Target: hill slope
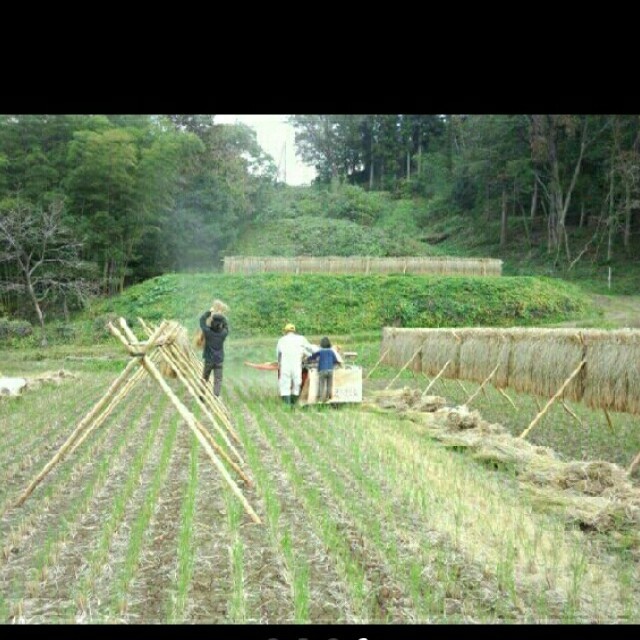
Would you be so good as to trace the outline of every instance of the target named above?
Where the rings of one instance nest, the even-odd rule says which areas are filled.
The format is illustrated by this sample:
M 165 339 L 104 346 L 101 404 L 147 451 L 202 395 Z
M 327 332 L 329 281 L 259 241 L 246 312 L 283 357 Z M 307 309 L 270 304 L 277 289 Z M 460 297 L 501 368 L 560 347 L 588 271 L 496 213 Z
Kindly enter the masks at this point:
M 567 321 L 590 310 L 588 299 L 578 288 L 559 281 L 529 277 L 462 277 L 391 275 L 347 276 L 264 274 L 250 276 L 225 274 L 172 274 L 159 277 L 132 287 L 119 297 L 95 304 L 89 316 L 98 320 L 106 314 L 120 314 L 135 324 L 137 315 L 150 320 L 174 319 L 195 330 L 201 312 L 208 308 L 214 298 L 222 298 L 230 307 L 230 323 L 236 335 L 278 335 L 285 322 L 295 322 L 300 332 L 332 335 L 378 331 L 384 326 L 421 327 L 542 325 Z

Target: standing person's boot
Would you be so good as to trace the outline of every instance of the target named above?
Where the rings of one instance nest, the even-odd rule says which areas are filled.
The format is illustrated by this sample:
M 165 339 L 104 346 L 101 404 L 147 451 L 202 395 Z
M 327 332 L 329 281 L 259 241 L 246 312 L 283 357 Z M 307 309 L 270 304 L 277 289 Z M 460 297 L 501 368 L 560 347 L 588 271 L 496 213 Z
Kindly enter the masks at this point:
M 286 404 L 290 405 L 291 403 L 291 396 L 281 396 L 282 401 Z
M 291 405 L 295 405 L 297 403 L 299 396 L 297 395 L 292 395 L 291 398 Z

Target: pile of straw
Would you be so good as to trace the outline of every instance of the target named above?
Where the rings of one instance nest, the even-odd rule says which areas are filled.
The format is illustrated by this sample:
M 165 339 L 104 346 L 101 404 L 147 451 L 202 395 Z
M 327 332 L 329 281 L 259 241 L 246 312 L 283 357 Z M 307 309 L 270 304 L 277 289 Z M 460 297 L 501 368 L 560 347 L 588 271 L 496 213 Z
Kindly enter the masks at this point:
M 191 349 L 187 330 L 181 326 L 178 330 L 175 338 L 174 343 L 185 357 L 188 361 Z M 164 360 L 159 363 L 158 368 L 163 377 L 176 379 L 178 376 L 176 370 Z
M 468 450 L 473 458 L 491 466 L 508 465 L 514 469 L 522 485 L 547 507 L 554 505 L 561 507 L 564 517 L 584 530 L 619 532 L 633 530 L 640 550 L 640 537 L 637 533 L 640 522 L 640 489 L 634 485 L 626 471 L 615 464 L 604 461 L 562 461 L 551 448 L 534 445 L 525 440 L 511 436 L 503 426 L 485 421 L 477 411 L 470 411 L 465 405 L 454 407 L 443 407 L 433 412 L 420 414 L 414 407 L 404 412 L 407 417 L 423 426 L 426 432 L 447 446 Z M 384 407 L 395 396 L 379 394 L 373 398 L 378 407 Z M 397 400 L 410 396 L 405 389 L 395 395 Z M 397 401 L 391 409 L 397 411 L 400 405 Z
M 446 401 L 443 397 L 433 395 L 423 396 L 420 390 L 406 387 L 405 388 L 394 390 L 383 390 L 374 392 L 375 403 L 378 407 L 386 409 L 394 409 L 398 411 L 404 411 L 411 410 L 419 412 L 434 412 L 445 406 Z
M 59 384 L 68 379 L 78 379 L 77 375 L 64 369 L 52 372 L 45 372 L 36 376 L 30 377 L 27 378 L 27 388 L 35 388 L 43 384 L 48 383 Z

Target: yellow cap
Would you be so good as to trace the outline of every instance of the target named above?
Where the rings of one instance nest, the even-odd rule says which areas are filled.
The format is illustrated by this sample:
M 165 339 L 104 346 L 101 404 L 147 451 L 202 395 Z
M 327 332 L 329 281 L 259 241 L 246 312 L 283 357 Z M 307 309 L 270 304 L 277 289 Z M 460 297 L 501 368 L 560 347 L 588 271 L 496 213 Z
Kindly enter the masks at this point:
M 284 328 L 284 332 L 295 332 L 296 329 L 294 324 L 290 323 L 287 323 Z

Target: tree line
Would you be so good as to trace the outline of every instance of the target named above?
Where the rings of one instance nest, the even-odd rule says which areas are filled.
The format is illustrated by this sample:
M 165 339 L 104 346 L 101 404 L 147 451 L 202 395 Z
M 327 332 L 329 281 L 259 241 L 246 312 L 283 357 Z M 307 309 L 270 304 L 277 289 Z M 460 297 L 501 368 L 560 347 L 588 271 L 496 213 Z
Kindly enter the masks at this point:
M 0 312 L 35 317 L 43 328 L 46 314 L 68 314 L 93 294 L 113 295 L 129 284 L 170 271 L 219 269 L 220 259 L 249 225 L 303 215 L 315 201 L 329 203 L 325 215 L 376 228 L 374 195 L 416 201 L 415 229 L 430 216 L 466 216 L 475 224 L 499 220 L 499 244 L 507 244 L 511 218 L 521 219 L 524 236 L 542 228 L 550 260 L 572 266 L 596 243 L 606 246 L 606 260 L 616 251 L 630 252 L 640 224 L 640 115 L 457 114 L 386 114 L 292 115 L 289 119 L 296 132 L 296 151 L 303 161 L 316 167 L 317 179 L 306 193 L 327 194 L 320 199 L 294 202 L 286 193 L 300 194 L 300 189 L 277 183 L 277 168 L 273 159 L 260 148 L 254 131 L 243 125 L 215 125 L 213 115 L 70 115 L 0 114 Z M 587 239 L 577 245 L 573 236 Z M 369 197 L 357 198 L 354 189 Z M 590 229 L 586 236 L 575 231 Z
M 218 263 L 219 252 L 238 235 L 262 205 L 277 172 L 272 159 L 259 148 L 254 130 L 242 125 L 214 125 L 213 115 L 27 115 L 0 115 L 0 311 L 34 314 L 43 328 L 45 313 L 66 313 L 82 305 L 89 295 L 100 293 L 110 295 L 123 290 L 124 285 L 169 271 L 193 268 L 210 269 Z
M 554 260 L 572 264 L 592 243 L 604 241 L 608 260 L 618 243 L 629 252 L 632 235 L 640 225 L 640 115 L 508 114 L 432 115 L 293 115 L 290 120 L 296 130 L 296 143 L 302 158 L 315 166 L 320 180 L 336 185 L 347 183 L 373 190 L 390 191 L 427 198 L 430 211 L 475 216 L 487 220 L 500 215 L 500 245 L 506 244 L 509 217 L 516 216 L 523 219 L 525 234 L 535 224 L 546 229 L 548 250 Z M 570 228 L 580 228 L 592 224 L 594 232 L 583 247 L 572 246 Z

